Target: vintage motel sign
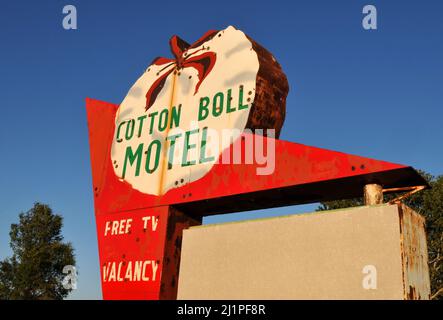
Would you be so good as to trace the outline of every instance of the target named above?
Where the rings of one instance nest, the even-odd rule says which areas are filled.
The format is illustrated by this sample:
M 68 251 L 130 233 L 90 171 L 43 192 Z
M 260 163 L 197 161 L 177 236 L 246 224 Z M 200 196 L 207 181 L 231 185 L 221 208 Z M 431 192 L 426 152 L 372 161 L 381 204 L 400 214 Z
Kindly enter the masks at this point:
M 232 27 L 219 31 L 210 31 L 191 46 L 176 36 L 171 38 L 170 44 L 174 59 L 156 58 L 131 88 L 116 112 L 114 136 L 111 148 L 111 158 L 115 175 L 142 193 L 160 196 L 177 187 L 200 179 L 208 173 L 217 161 L 222 151 L 230 146 L 235 137 L 235 132 L 242 132 L 244 128 L 277 129 L 278 134 L 283 123 L 288 83 L 278 63 L 273 59 L 272 55 L 240 31 Z M 211 132 L 216 134 L 220 137 L 231 134 L 225 129 L 237 129 L 232 134 L 232 139 L 220 139 L 216 149 L 207 147 Z
M 232 27 L 223 30 L 207 32 L 203 37 L 191 45 L 175 36 L 169 40 L 174 59 L 156 58 L 132 87 L 120 105 L 112 104 L 92 99 L 86 99 L 91 157 L 95 210 L 100 258 L 103 299 L 176 299 L 178 281 L 182 230 L 190 226 L 200 224 L 204 215 L 224 213 L 360 196 L 364 184 L 377 183 L 387 188 L 396 188 L 426 184 L 422 178 L 410 167 L 278 140 L 285 113 L 285 101 L 289 88 L 286 77 L 272 54 L 242 32 Z M 261 161 L 266 153 L 272 164 Z M 261 157 L 254 157 L 259 149 Z

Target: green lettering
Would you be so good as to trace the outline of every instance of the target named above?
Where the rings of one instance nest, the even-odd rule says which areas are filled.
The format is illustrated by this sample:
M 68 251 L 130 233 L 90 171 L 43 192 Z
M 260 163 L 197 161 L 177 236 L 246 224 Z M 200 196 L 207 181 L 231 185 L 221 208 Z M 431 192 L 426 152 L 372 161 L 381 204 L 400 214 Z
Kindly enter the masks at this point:
M 124 140 L 121 138 L 120 137 L 120 130 L 122 126 L 122 125 L 126 123 L 126 121 L 124 121 L 120 123 L 118 127 L 116 139 L 116 141 L 120 143 L 121 142 Z
M 147 115 L 144 115 L 137 118 L 139 120 L 139 124 L 138 137 L 140 137 L 142 132 L 143 123 L 144 121 L 147 117 Z
M 166 129 L 168 120 L 168 116 L 169 112 L 168 109 L 165 109 L 161 111 L 159 118 L 159 122 L 158 126 L 159 132 L 163 132 Z
M 171 111 L 171 119 L 170 128 L 177 127 L 179 126 L 181 113 L 181 109 L 182 105 L 180 104 L 178 107 L 178 112 L 176 107 L 173 107 Z
M 158 167 L 159 163 L 161 147 L 161 142 L 158 140 L 153 140 L 149 146 L 146 152 L 147 154 L 145 165 L 145 171 L 149 174 L 153 173 Z M 152 148 L 155 144 L 156 146 L 156 151 L 154 163 L 154 167 L 151 169 L 149 168 L 152 152 Z
M 132 148 L 129 145 L 126 149 L 124 164 L 123 169 L 122 178 L 124 179 L 126 175 L 126 174 L 127 163 L 129 159 L 129 164 L 131 167 L 136 160 L 136 165 L 135 176 L 139 176 L 140 170 L 140 166 L 143 149 L 143 143 L 141 143 L 138 147 L 135 153 L 132 152 Z
M 130 140 L 132 137 L 134 132 L 135 120 L 133 119 L 131 119 L 127 124 L 126 130 L 125 137 L 126 140 Z
M 148 115 L 149 118 L 151 118 L 151 120 L 149 134 L 152 134 L 153 133 L 154 119 L 157 114 L 158 114 L 157 110 L 156 112 L 154 112 Z
M 213 106 L 212 113 L 214 117 L 218 117 L 222 112 L 223 110 L 224 96 L 222 92 L 219 92 L 214 96 L 213 101 Z M 219 102 L 218 106 L 217 105 L 218 99 L 219 101 Z M 218 107 L 219 106 L 219 109 Z
M 244 105 L 243 104 L 243 85 L 241 85 L 239 91 L 239 101 L 238 110 L 246 109 L 248 108 L 248 104 Z
M 183 154 L 182 161 L 182 167 L 192 165 L 193 165 L 197 162 L 195 160 L 191 161 L 187 161 L 188 155 L 188 151 L 196 147 L 196 144 L 189 144 L 189 138 L 191 134 L 193 134 L 198 133 L 199 129 L 193 129 L 195 130 L 187 131 L 185 134 L 185 138 Z
M 168 170 L 172 169 L 173 163 L 174 154 L 176 139 L 182 136 L 181 132 L 180 134 L 172 135 L 167 137 L 167 138 L 165 139 L 170 141 L 170 146 L 168 156 Z
M 210 102 L 210 99 L 207 97 L 203 97 L 200 99 L 199 110 L 198 121 L 201 121 L 206 119 L 209 113 L 208 106 Z
M 232 89 L 229 89 L 227 93 L 227 106 L 226 113 L 230 113 L 236 110 L 235 108 L 231 108 L 231 102 L 232 98 L 231 95 Z
M 206 157 L 205 155 L 206 151 L 207 137 L 207 127 L 204 127 L 202 130 L 202 138 L 200 152 L 200 163 L 201 163 L 213 161 L 216 159 L 213 157 Z

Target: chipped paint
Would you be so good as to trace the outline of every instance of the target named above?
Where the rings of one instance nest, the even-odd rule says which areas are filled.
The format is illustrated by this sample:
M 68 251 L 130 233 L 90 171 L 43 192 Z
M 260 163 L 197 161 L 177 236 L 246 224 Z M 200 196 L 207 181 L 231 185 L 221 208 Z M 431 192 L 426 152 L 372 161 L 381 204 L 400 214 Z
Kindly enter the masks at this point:
M 428 256 L 425 227 L 425 218 L 414 211 L 404 204 L 398 204 L 400 224 L 400 240 L 402 255 L 403 281 L 404 289 L 404 298 L 409 300 L 430 299 L 430 284 L 428 264 Z

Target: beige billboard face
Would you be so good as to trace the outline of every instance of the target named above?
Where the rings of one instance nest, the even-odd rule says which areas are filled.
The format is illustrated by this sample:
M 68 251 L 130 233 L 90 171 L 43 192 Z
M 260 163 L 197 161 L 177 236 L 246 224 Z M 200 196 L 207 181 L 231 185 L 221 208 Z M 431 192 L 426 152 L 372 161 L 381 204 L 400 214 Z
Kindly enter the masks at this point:
M 364 207 L 251 221 L 194 227 L 184 231 L 178 293 L 178 299 L 404 299 L 404 293 L 399 211 L 397 205 L 381 205 L 383 206 Z

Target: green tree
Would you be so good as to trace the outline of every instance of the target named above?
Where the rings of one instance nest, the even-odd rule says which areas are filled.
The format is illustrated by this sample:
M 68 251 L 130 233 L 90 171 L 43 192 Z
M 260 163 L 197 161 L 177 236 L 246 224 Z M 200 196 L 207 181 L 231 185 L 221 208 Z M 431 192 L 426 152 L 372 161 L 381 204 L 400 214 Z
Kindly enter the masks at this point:
M 443 207 L 443 175 L 435 177 L 420 170 L 420 174 L 427 180 L 431 187 L 431 189 L 421 191 L 403 200 L 404 203 L 426 218 L 426 226 L 429 264 L 431 287 L 431 297 L 434 299 L 443 299 Z M 355 199 L 331 201 L 329 202 L 322 202 L 317 211 L 330 210 L 363 205 L 363 198 L 355 198 Z M 385 201 L 392 200 L 400 194 L 389 194 L 385 196 Z
M 13 253 L 12 257 L 0 262 L 0 299 L 24 299 L 28 300 L 45 299 L 62 299 L 68 295 L 71 290 L 63 287 L 62 281 L 65 276 L 62 269 L 67 265 L 75 265 L 74 249 L 70 243 L 64 243 L 61 231 L 63 220 L 61 216 L 53 213 L 51 208 L 46 204 L 35 203 L 32 209 L 19 215 L 19 224 L 11 224 L 10 237 L 10 243 Z

